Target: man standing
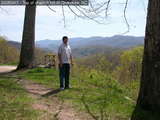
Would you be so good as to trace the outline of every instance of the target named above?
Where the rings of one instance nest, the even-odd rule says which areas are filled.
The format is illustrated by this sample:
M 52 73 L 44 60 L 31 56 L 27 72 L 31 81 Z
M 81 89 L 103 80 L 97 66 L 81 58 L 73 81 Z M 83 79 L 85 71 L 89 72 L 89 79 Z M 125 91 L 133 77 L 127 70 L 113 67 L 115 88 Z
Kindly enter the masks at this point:
M 70 67 L 72 63 L 72 58 L 71 49 L 68 43 L 68 37 L 66 36 L 65 35 L 62 39 L 63 43 L 59 46 L 58 53 L 59 65 L 59 69 L 60 85 L 60 89 L 68 89 L 69 87 L 69 81 L 70 71 Z

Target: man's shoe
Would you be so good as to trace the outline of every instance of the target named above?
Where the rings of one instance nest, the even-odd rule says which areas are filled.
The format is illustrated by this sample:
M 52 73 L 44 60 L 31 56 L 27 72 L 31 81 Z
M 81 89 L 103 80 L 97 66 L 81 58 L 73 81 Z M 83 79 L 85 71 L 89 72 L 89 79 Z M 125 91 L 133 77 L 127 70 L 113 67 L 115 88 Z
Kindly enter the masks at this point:
M 70 89 L 70 87 L 65 87 L 65 89 Z
M 64 90 L 64 87 L 60 87 L 60 90 Z

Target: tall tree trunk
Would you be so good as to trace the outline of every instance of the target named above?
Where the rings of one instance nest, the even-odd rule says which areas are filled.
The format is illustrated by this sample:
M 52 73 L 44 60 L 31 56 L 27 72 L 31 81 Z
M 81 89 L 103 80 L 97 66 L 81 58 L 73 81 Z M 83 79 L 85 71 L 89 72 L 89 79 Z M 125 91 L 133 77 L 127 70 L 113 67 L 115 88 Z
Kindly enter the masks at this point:
M 141 83 L 140 88 L 139 96 L 137 102 L 136 108 L 132 116 L 132 120 L 160 120 L 160 114 L 159 116 L 160 110 L 160 0 L 149 0 L 148 7 L 148 11 L 146 28 L 145 43 L 143 60 L 142 67 Z
M 21 47 L 20 60 L 19 64 L 17 68 L 18 70 L 21 69 L 33 67 L 34 61 L 34 57 L 35 41 L 35 26 L 36 10 L 36 5 L 26 5 L 25 12 L 24 25 L 23 32 L 22 43 Z

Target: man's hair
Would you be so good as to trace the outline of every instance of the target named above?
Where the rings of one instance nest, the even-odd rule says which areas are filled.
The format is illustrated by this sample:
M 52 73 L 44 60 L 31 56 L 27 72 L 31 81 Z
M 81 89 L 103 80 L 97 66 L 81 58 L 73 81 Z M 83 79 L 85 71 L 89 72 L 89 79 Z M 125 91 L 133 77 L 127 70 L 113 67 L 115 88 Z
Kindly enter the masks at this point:
M 67 36 L 63 36 L 62 40 L 64 41 L 64 39 L 68 39 L 68 37 Z

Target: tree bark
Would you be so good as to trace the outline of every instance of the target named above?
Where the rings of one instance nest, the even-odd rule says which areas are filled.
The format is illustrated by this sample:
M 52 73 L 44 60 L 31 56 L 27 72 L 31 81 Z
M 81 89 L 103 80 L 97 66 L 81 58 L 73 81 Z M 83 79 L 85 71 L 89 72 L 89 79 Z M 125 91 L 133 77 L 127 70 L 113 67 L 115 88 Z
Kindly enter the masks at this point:
M 23 30 L 22 43 L 21 47 L 20 60 L 19 64 L 17 68 L 17 70 L 26 68 L 30 68 L 33 67 L 34 63 L 34 57 L 35 41 L 35 26 L 36 10 L 36 5 L 26 5 L 25 11 L 24 26 Z
M 142 67 L 142 72 L 141 79 L 140 90 L 139 94 L 135 111 L 134 111 L 132 116 L 132 120 L 159 120 L 160 118 L 160 116 L 157 114 L 160 113 L 160 0 L 149 0 L 148 7 L 147 21 L 146 28 L 145 40 L 144 53 Z

